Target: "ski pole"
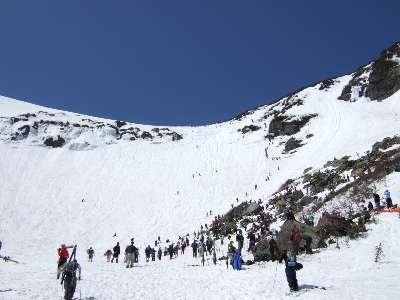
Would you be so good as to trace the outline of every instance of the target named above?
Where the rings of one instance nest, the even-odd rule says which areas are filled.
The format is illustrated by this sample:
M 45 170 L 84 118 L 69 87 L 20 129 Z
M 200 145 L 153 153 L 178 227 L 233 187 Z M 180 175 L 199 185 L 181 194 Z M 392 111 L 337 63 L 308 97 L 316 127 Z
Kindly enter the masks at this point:
M 276 275 L 277 271 L 278 262 L 277 260 L 275 267 L 274 278 L 273 283 L 273 287 L 274 289 L 276 279 Z

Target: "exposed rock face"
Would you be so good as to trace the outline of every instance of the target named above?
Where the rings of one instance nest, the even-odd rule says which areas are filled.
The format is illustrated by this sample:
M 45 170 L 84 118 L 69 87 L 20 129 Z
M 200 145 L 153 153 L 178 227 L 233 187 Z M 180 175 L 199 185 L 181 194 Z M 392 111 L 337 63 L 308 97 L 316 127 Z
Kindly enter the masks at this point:
M 237 219 L 242 218 L 245 216 L 254 215 L 263 210 L 263 209 L 259 204 L 255 203 L 251 203 L 244 202 L 239 205 L 239 206 L 232 208 L 228 213 L 227 212 L 223 218 L 223 221 L 233 221 Z
M 55 139 L 52 137 L 47 138 L 44 140 L 44 144 L 47 146 L 54 148 L 62 147 L 65 143 L 65 141 L 62 137 L 58 135 L 56 139 Z
M 245 126 L 241 129 L 237 130 L 240 131 L 244 134 L 249 133 L 247 132 L 252 132 L 256 131 L 260 129 L 260 127 L 255 125 L 247 125 Z
M 293 150 L 302 146 L 303 146 L 302 141 L 300 140 L 298 140 L 292 137 L 292 138 L 289 139 L 285 144 L 284 152 L 288 153 L 289 152 Z
M 400 43 L 396 43 L 389 48 L 384 50 L 377 59 L 367 66 L 358 69 L 353 75 L 353 77 L 350 81 L 344 88 L 338 99 L 346 101 L 354 101 L 358 97 L 368 97 L 372 100 L 381 101 L 391 96 L 400 89 Z
M 270 122 L 268 131 L 271 136 L 278 136 L 287 135 L 289 136 L 298 133 L 301 129 L 303 127 L 313 118 L 317 116 L 317 114 L 307 114 L 309 115 L 304 115 L 297 118 L 294 118 L 290 116 L 282 115 L 278 115 Z
M 328 80 L 323 80 L 320 85 L 319 90 L 327 90 L 336 82 L 332 79 L 326 79 Z

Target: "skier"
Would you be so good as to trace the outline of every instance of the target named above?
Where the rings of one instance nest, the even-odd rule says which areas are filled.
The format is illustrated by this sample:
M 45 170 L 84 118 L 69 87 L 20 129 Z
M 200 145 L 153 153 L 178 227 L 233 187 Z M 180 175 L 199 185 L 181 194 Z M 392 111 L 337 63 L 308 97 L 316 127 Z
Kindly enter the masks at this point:
M 132 268 L 135 260 L 135 248 L 133 241 L 131 241 L 131 244 L 127 246 L 125 251 L 126 259 L 126 268 Z
M 214 246 L 212 252 L 213 262 L 215 266 L 217 262 L 216 251 Z
M 73 260 L 65 264 L 63 269 L 64 269 L 62 278 L 61 282 L 64 286 L 65 293 L 64 298 L 66 300 L 72 300 L 76 288 L 77 280 L 76 272 L 78 269 L 78 280 L 81 280 L 81 268 L 79 264 L 76 259 Z
M 227 255 L 227 259 L 226 261 L 227 269 L 229 265 L 232 265 L 233 259 L 233 257 L 236 251 L 236 249 L 233 244 L 235 242 L 231 241 L 230 241 L 228 245 Z
M 88 258 L 89 262 L 92 262 L 94 254 L 94 251 L 92 247 L 91 247 L 87 250 Z
M 118 262 L 118 258 L 120 254 L 120 248 L 119 243 L 118 241 L 115 247 L 114 245 L 113 252 L 113 256 L 111 261 L 113 264 L 115 258 L 116 262 L 117 264 Z
M 157 255 L 159 260 L 161 260 L 162 254 L 162 250 L 160 246 L 158 249 Z
M 213 242 L 212 242 L 211 238 L 207 238 L 206 243 L 207 253 L 205 254 L 209 253 L 207 254 L 210 255 L 213 253 L 211 251 L 213 246 Z
M 152 261 L 155 261 L 156 250 L 153 248 L 151 248 L 151 257 Z
M 232 265 L 234 270 L 241 270 L 242 263 L 241 254 L 241 250 L 239 247 L 238 250 L 237 248 L 233 257 L 233 261 Z
M 242 230 L 239 230 L 236 236 L 236 240 L 238 244 L 238 248 L 241 250 L 243 248 L 244 238 L 242 234 Z
M 383 197 L 386 201 L 387 210 L 388 209 L 390 209 L 393 205 L 390 193 L 388 190 L 384 190 L 386 191 L 384 192 Z
M 191 245 L 193 252 L 193 257 L 196 258 L 197 258 L 197 253 L 198 245 L 196 240 L 195 239 Z
M 174 251 L 174 247 L 173 243 L 170 243 L 168 247 L 168 253 L 170 257 L 170 261 L 171 260 L 173 259 Z
M 256 238 L 254 233 L 252 231 L 248 234 L 247 238 L 249 239 L 249 246 L 247 251 L 249 252 L 253 250 L 255 246 L 256 242 Z
M 205 256 L 206 247 L 204 243 L 201 243 L 199 247 L 199 255 L 201 258 L 201 262 L 204 268 L 205 259 L 204 254 Z
M 60 249 L 59 247 L 58 250 L 58 255 L 59 257 L 58 264 L 57 278 L 58 280 L 62 271 L 62 269 L 64 265 L 67 261 L 69 257 L 69 253 L 67 248 L 65 244 L 62 244 Z
M 302 264 L 297 263 L 296 256 L 295 247 L 295 243 L 294 241 L 290 241 L 289 245 L 288 249 L 289 248 L 284 256 L 285 264 L 285 272 L 288 284 L 291 292 L 297 291 L 299 290 L 298 285 L 298 283 L 296 275 L 296 271 L 301 269 L 303 267 Z
M 145 249 L 146 262 L 149 262 L 150 257 L 151 253 L 151 248 L 149 244 Z
M 380 209 L 380 197 L 377 193 L 373 193 L 373 197 L 376 209 Z

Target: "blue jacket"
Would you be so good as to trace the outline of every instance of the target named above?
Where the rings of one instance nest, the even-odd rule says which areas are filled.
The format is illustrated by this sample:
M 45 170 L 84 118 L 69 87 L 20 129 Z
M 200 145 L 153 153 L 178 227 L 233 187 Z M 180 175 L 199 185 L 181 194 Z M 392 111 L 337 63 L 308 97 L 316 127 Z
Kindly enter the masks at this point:
M 232 263 L 233 269 L 237 270 L 241 270 L 242 265 L 241 254 L 240 249 L 237 249 L 234 254 Z

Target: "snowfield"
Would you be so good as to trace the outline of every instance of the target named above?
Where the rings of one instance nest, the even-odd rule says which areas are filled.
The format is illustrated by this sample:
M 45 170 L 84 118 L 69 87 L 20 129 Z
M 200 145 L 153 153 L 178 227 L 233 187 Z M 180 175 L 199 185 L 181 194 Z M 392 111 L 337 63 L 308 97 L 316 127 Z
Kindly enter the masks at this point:
M 62 289 L 56 278 L 57 249 L 61 243 L 78 244 L 78 258 L 83 268 L 83 279 L 78 286 L 76 299 L 283 299 L 292 297 L 322 299 L 397 299 L 400 295 L 397 273 L 400 267 L 399 222 L 398 214 L 382 214 L 377 217 L 378 224 L 371 224 L 366 238 L 350 241 L 340 240 L 340 251 L 333 245 L 317 254 L 298 258 L 305 268 L 298 272 L 299 284 L 305 289 L 294 295 L 289 295 L 283 266 L 275 263 L 262 263 L 248 266 L 242 271 L 227 270 L 224 261 L 213 267 L 209 260 L 204 268 L 191 257 L 191 249 L 177 260 L 145 263 L 143 251 L 148 244 L 152 246 L 156 238 L 176 240 L 178 236 L 198 230 L 201 224 L 210 223 L 215 215 L 224 214 L 234 205 L 246 200 L 268 200 L 287 179 L 301 177 L 305 168 L 320 169 L 329 160 L 347 155 L 355 157 L 371 149 L 373 143 L 400 133 L 400 91 L 380 103 L 363 97 L 354 102 L 337 100 L 351 76 L 342 76 L 328 89 L 320 90 L 318 85 L 307 88 L 274 104 L 260 107 L 237 120 L 201 127 L 169 127 L 171 131 L 181 134 L 183 139 L 172 141 L 168 135 L 158 139 L 121 140 L 112 128 L 113 121 L 54 110 L 0 96 L 0 225 L 1 255 L 9 255 L 22 263 L 0 263 L 0 299 L 61 299 Z M 295 151 L 283 152 L 289 136 L 281 135 L 268 140 L 268 127 L 273 118 L 273 110 L 285 110 L 284 115 L 294 117 L 317 114 L 293 136 L 304 144 Z M 127 270 L 123 264 L 105 264 L 104 252 L 120 242 L 122 252 L 132 236 L 142 256 L 135 268 Z M 380 192 L 389 187 L 395 204 L 400 203 L 399 174 L 390 175 Z M 31 126 L 40 118 L 48 123 L 47 127 L 31 130 L 26 137 L 14 140 L 9 138 L 23 125 Z M 49 136 L 62 136 L 67 143 L 61 148 L 46 147 L 42 141 Z M 385 256 L 382 262 L 374 263 L 375 247 L 382 241 Z M 85 250 L 92 245 L 96 253 L 94 264 L 87 263 Z M 35 118 L 10 123 L 10 118 L 28 113 L 36 113 Z M 136 126 L 139 130 L 153 132 L 154 126 L 127 123 L 122 128 Z M 68 129 L 53 124 L 59 121 L 82 124 Z M 89 118 L 93 124 L 107 124 L 87 130 L 85 118 Z M 217 256 L 226 255 L 226 244 L 219 247 Z M 294 99 L 301 99 L 304 103 L 285 108 Z M 259 128 L 245 133 L 243 129 L 251 124 Z M 306 289 L 314 285 L 327 289 Z M 206 215 L 212 209 L 213 216 Z

